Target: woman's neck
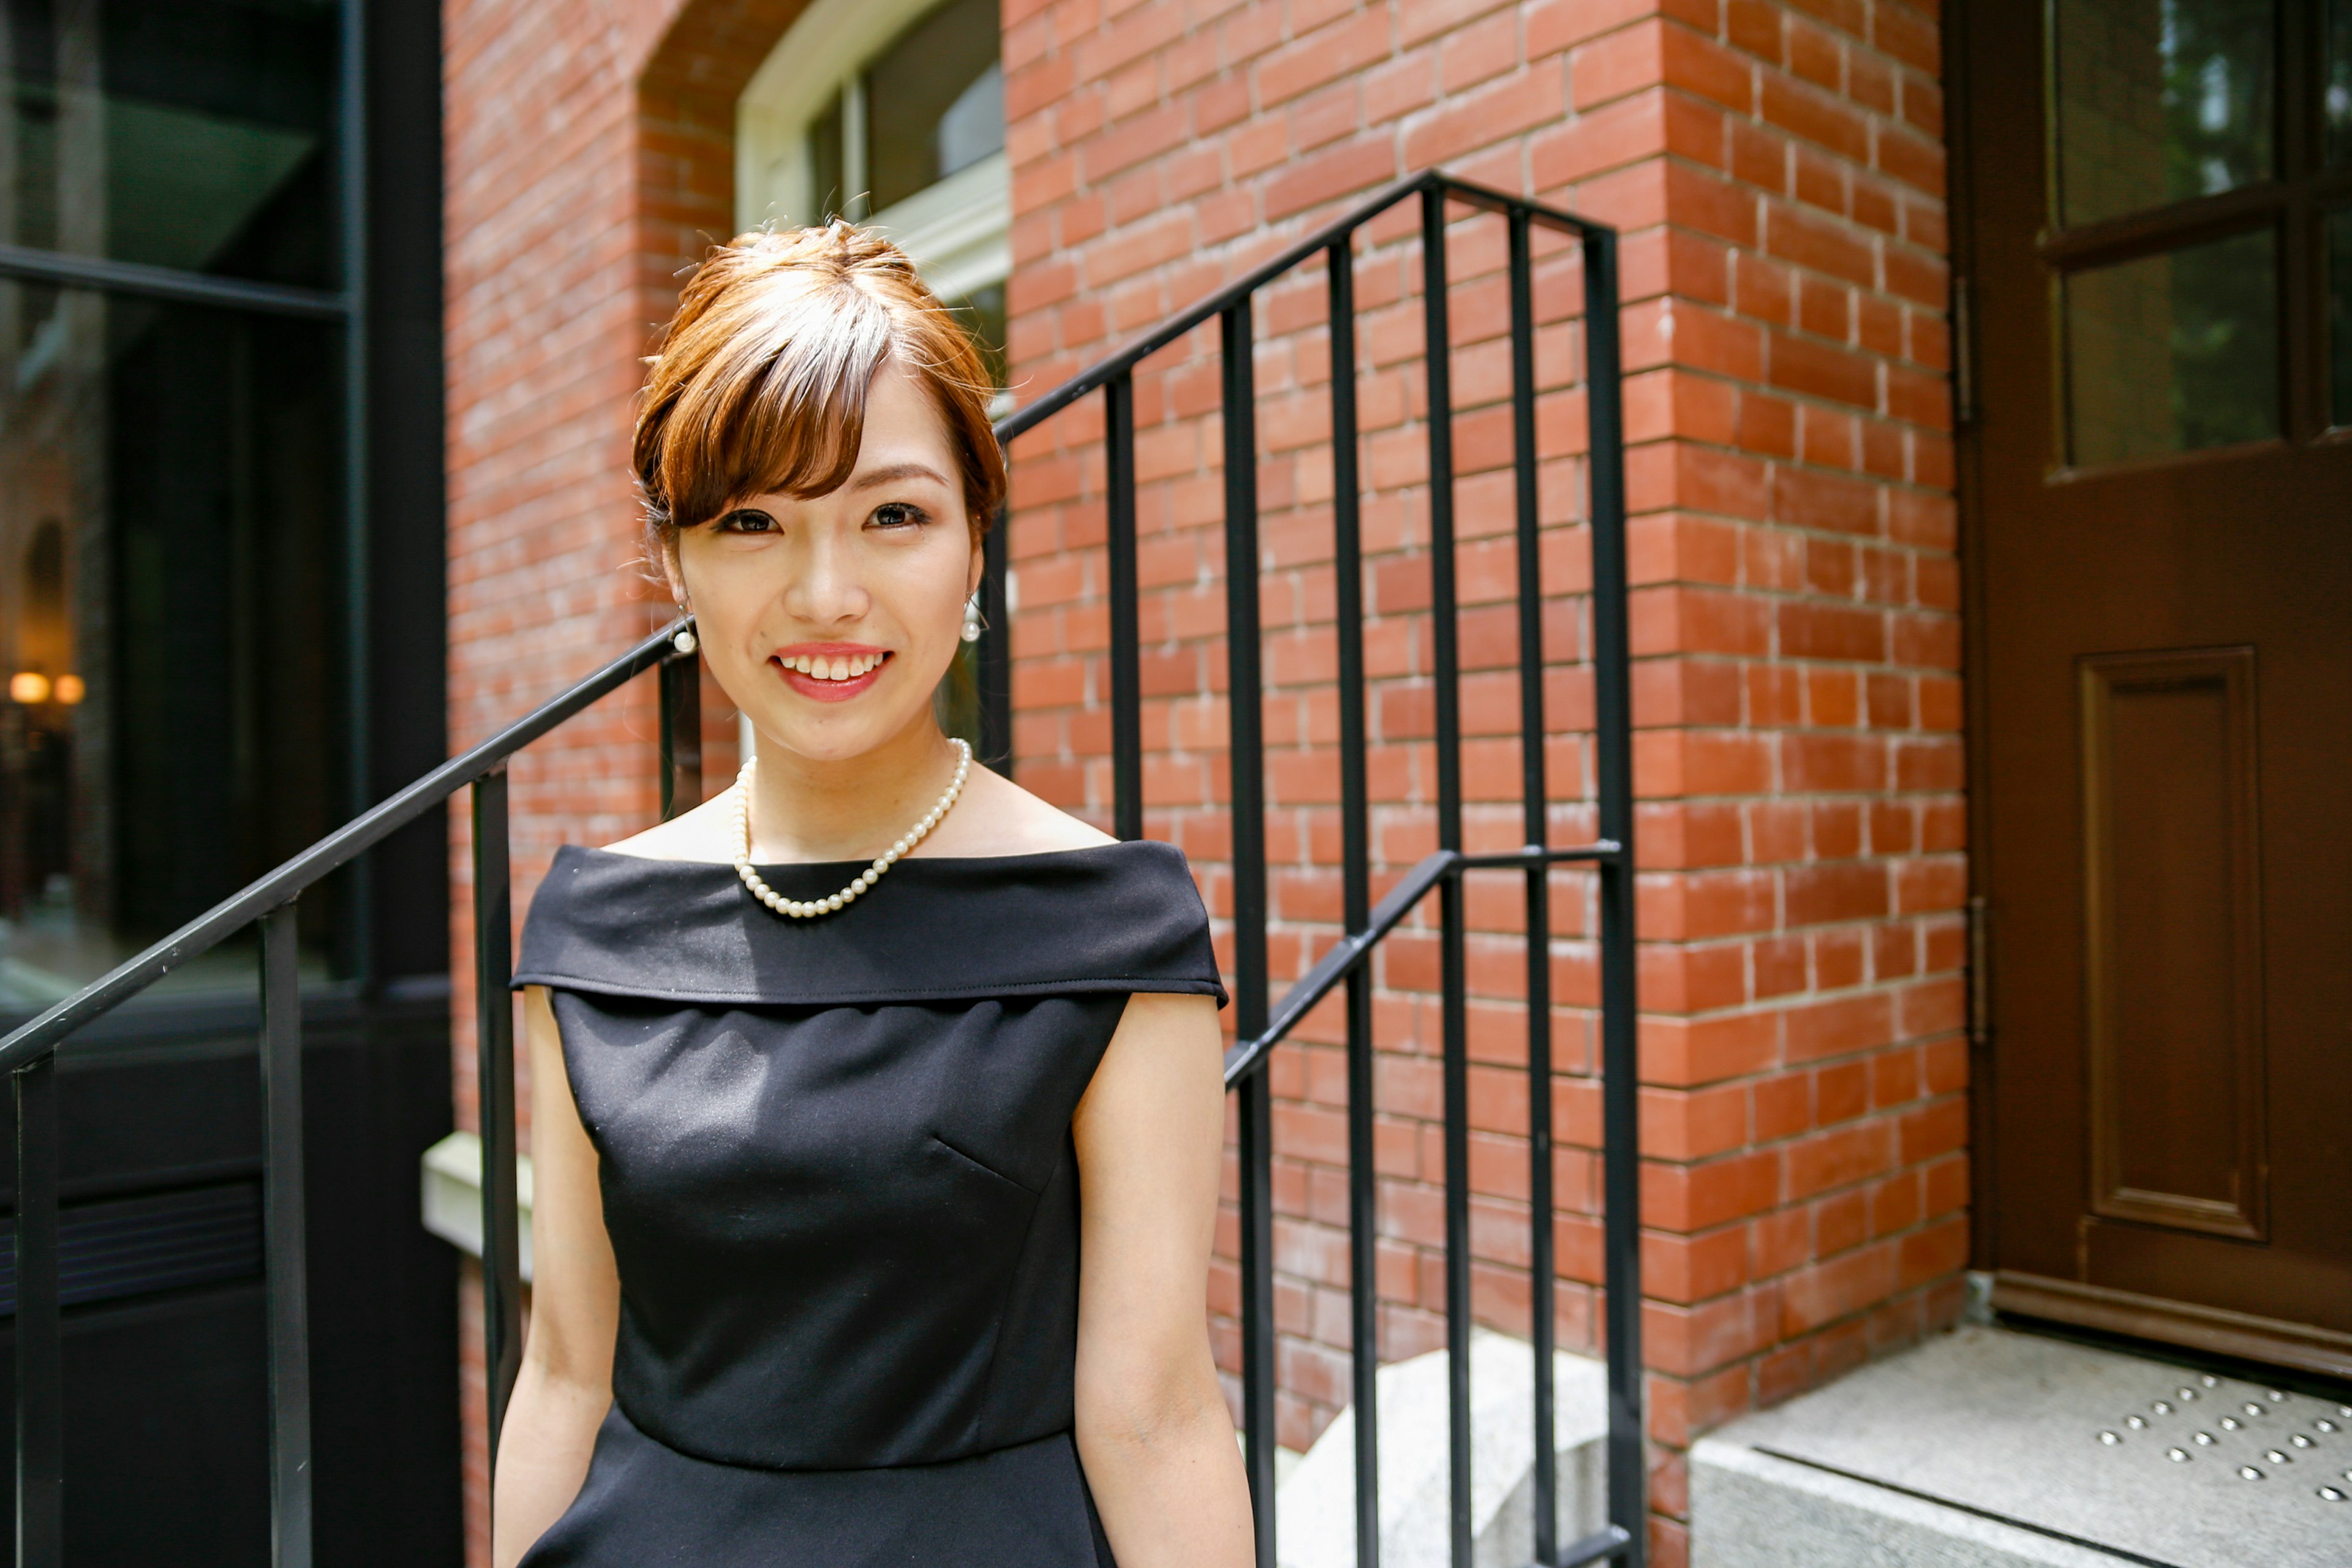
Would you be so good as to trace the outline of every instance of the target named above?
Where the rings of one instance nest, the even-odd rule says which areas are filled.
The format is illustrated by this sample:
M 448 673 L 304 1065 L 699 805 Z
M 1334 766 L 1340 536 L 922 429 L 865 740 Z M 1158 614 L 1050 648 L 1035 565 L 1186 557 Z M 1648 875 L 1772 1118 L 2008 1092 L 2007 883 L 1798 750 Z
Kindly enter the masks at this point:
M 899 735 L 856 757 L 836 760 L 812 759 L 760 736 L 751 808 L 754 860 L 766 864 L 872 859 L 888 848 L 935 805 L 953 774 L 955 750 L 927 714 Z

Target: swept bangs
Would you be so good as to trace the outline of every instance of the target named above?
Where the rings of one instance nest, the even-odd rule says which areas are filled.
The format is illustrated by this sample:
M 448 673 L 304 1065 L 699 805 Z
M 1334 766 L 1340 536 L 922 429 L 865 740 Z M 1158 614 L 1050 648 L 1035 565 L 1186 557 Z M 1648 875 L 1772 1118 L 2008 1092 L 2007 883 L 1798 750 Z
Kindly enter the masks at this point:
M 860 450 L 868 390 L 885 361 L 895 357 L 927 388 L 956 448 L 972 536 L 983 533 L 1005 491 L 1003 462 L 986 413 L 992 390 L 982 358 L 961 323 L 937 300 L 903 251 L 878 237 L 837 220 L 823 228 L 751 233 L 714 250 L 688 282 L 651 367 L 635 430 L 632 459 L 646 507 L 649 546 L 665 557 L 679 531 L 713 521 L 731 505 L 761 493 L 822 496 L 847 481 Z

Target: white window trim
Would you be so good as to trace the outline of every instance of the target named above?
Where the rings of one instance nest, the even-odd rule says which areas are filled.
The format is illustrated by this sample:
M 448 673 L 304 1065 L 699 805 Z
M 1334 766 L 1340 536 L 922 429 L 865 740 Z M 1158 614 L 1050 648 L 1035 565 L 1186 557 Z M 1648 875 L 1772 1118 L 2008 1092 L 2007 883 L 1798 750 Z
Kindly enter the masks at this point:
M 786 224 L 814 222 L 815 194 L 808 189 L 804 144 L 808 125 L 846 85 L 845 119 L 863 110 L 863 94 L 853 90 L 857 69 L 935 5 L 939 0 L 814 0 L 758 68 L 738 100 L 736 146 L 737 225 L 740 232 L 771 221 Z M 873 216 L 866 221 L 904 247 L 939 293 L 951 298 L 1007 279 L 1011 270 L 1009 163 L 1000 152 Z M 864 184 L 861 170 L 845 171 L 854 190 Z

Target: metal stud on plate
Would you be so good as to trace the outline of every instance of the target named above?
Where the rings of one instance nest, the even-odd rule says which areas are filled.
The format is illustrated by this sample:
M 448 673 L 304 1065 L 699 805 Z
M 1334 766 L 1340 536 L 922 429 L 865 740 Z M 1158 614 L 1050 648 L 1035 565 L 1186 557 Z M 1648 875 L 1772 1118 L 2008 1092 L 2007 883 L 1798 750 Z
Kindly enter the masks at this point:
M 2252 1466 L 2242 1466 L 2236 1473 L 2242 1479 L 2249 1480 L 2260 1480 L 2265 1478 L 2263 1471 Z
M 2265 1450 L 2265 1458 L 2273 1464 L 2282 1465 L 2293 1462 L 2290 1456 L 2277 1449 Z
M 2103 1445 L 2113 1446 L 2119 1444 L 2122 1440 L 2118 1434 L 2111 1430 L 2103 1430 L 2098 1435 L 2098 1439 Z
M 2334 1502 L 2338 1502 L 2346 1500 L 2347 1493 L 2333 1486 L 2324 1486 L 2317 1489 L 2318 1494 L 2322 1499 Z
M 2314 1439 L 2303 1433 L 2292 1434 L 2289 1439 L 2290 1444 L 2295 1447 L 2308 1449 L 2315 1446 Z
M 2252 1402 L 2247 1402 L 2241 1407 L 2247 1415 L 2258 1416 L 2263 1413 L 2263 1405 Z
M 2137 1430 L 2144 1429 L 2147 1424 L 2145 1417 L 2137 1415 L 2133 1415 L 2126 1418 L 2126 1425 L 2132 1429 Z
M 2183 1402 L 2190 1402 L 2196 1400 L 2199 1396 L 2197 1391 L 2191 1387 L 2184 1386 L 2177 1390 L 2177 1397 Z
M 2273 1403 L 2282 1403 L 2288 1397 L 2284 1391 L 2275 1389 L 2266 1390 L 2266 1398 Z
M 2209 1389 L 2217 1387 L 2219 1384 L 2218 1378 L 2210 1374 L 2200 1376 L 2200 1381 L 2202 1386 Z
M 2158 1415 L 2169 1415 L 2172 1411 L 2172 1406 L 2168 1401 L 2158 1400 L 2152 1405 L 2152 1410 Z
M 2314 1424 L 2315 1428 L 2322 1433 L 2333 1433 L 2338 1430 L 2336 1424 L 2333 1421 L 2326 1417 L 2320 1417 L 2315 1419 Z
M 2199 1446 L 2211 1447 L 2217 1440 L 2211 1433 L 2200 1431 L 2194 1434 L 2194 1440 Z
M 2225 1416 L 2221 1419 L 2220 1425 L 2226 1430 L 2234 1431 L 2240 1429 L 2242 1424 L 2234 1416 Z
M 2187 1450 L 2178 1447 L 2174 1447 L 2167 1449 L 2167 1458 L 2170 1460 L 2177 1463 L 2189 1461 L 2192 1457 Z

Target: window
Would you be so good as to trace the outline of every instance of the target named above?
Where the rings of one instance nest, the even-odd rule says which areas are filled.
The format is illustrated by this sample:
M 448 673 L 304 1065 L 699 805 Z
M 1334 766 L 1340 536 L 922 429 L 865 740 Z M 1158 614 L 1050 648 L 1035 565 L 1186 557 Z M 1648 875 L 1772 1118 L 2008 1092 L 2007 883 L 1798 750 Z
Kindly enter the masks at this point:
M 9 0 L 0 174 L 0 1015 L 57 1001 L 332 828 L 354 805 L 342 324 L 335 149 L 339 8 L 324 0 L 119 0 L 103 5 Z M 322 980 L 352 967 L 347 888 L 331 884 L 304 901 L 305 968 Z M 251 945 L 216 949 L 163 983 L 173 989 L 251 982 Z
M 1001 357 L 1004 325 L 1003 282 L 1010 271 L 1010 210 L 997 0 L 815 0 L 758 70 L 738 105 L 738 225 L 815 223 L 836 215 L 873 224 L 912 254 L 941 298 L 965 311 L 984 342 Z

